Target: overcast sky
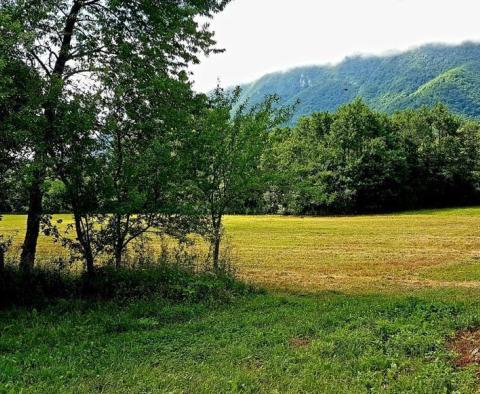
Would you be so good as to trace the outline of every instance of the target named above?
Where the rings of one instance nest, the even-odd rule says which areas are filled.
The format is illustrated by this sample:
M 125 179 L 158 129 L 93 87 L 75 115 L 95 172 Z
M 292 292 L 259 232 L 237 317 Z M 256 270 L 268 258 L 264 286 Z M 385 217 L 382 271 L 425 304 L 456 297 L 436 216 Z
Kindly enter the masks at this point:
M 284 70 L 297 66 L 314 64 L 335 63 L 352 54 L 381 54 L 391 51 L 398 51 L 432 42 L 459 43 L 467 40 L 480 41 L 480 0 L 233 0 L 224 12 L 215 17 L 212 23 L 219 46 L 225 48 L 226 52 L 203 59 L 202 64 L 193 68 L 196 90 L 206 91 L 215 87 L 218 78 L 225 87 L 251 81 L 269 72 Z

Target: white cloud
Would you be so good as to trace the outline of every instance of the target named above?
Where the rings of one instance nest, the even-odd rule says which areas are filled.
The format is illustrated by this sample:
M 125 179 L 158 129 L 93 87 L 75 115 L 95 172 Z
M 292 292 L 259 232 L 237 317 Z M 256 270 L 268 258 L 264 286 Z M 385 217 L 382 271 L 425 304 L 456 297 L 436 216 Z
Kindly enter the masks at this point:
M 193 69 L 196 88 L 202 92 L 215 87 L 218 77 L 225 86 L 251 81 L 267 73 L 302 65 L 338 62 L 346 56 L 359 53 L 378 54 L 393 50 L 403 50 L 429 42 L 459 43 L 466 40 L 480 41 L 480 31 L 478 24 L 480 0 L 234 0 L 223 13 L 216 16 L 212 23 L 219 46 L 226 49 L 225 53 L 211 56 Z

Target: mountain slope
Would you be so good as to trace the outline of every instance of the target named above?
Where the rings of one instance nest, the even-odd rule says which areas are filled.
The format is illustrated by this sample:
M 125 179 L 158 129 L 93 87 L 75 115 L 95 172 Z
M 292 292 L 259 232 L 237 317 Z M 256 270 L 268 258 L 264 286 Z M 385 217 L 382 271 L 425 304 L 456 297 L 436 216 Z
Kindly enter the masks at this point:
M 434 104 L 440 102 L 447 104 L 454 112 L 470 117 L 480 117 L 480 43 L 466 43 L 458 46 L 436 45 L 429 45 L 391 56 L 358 56 L 347 58 L 338 65 L 301 67 L 284 72 L 269 74 L 252 83 L 243 86 L 243 99 L 250 98 L 252 103 L 260 101 L 265 95 L 275 93 L 280 96 L 282 104 L 292 104 L 299 101 L 293 121 L 300 116 L 319 111 L 333 111 L 340 105 L 348 102 L 357 97 L 361 97 L 374 108 L 390 112 L 400 109 Z

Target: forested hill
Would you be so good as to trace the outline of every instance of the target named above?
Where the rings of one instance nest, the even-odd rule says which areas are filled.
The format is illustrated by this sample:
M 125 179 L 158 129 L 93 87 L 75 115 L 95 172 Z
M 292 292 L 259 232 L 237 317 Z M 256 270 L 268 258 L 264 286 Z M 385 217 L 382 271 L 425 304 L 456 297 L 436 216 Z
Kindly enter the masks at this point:
M 262 99 L 265 95 L 275 93 L 281 96 L 282 104 L 292 104 L 299 100 L 293 121 L 302 115 L 320 111 L 335 111 L 339 105 L 352 101 L 355 97 L 362 97 L 371 107 L 391 113 L 396 110 L 443 102 L 454 112 L 470 117 L 480 117 L 480 43 L 466 43 L 457 46 L 439 45 L 429 45 L 405 52 L 388 56 L 360 56 L 350 57 L 336 65 L 303 67 L 267 75 L 252 83 L 243 86 L 243 98 L 250 97 L 253 104 Z

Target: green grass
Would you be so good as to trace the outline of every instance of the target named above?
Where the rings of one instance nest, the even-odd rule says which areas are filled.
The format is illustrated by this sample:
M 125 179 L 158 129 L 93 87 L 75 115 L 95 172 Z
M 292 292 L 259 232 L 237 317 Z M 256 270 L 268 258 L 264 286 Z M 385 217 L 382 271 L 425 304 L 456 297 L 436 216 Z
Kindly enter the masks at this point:
M 172 305 L 158 300 L 138 301 L 126 305 L 102 304 L 88 307 L 82 304 L 61 303 L 45 311 L 11 311 L 2 315 L 2 334 L 0 339 L 0 386 L 6 392 L 51 392 L 108 393 L 186 392 L 194 393 L 231 392 L 322 392 L 329 393 L 404 392 L 421 393 L 474 392 L 476 383 L 473 369 L 455 369 L 451 363 L 452 354 L 445 349 L 445 342 L 457 329 L 476 325 L 480 322 L 479 302 L 445 301 L 445 294 L 425 294 L 414 297 L 401 296 L 381 297 L 325 293 L 306 297 L 287 295 L 260 295 L 238 300 L 230 305 L 214 306 L 183 304 Z
M 237 257 L 242 278 L 269 287 L 269 293 L 238 297 L 230 303 L 174 303 L 156 298 L 119 303 L 107 302 L 93 304 L 63 301 L 42 310 L 15 309 L 0 312 L 0 393 L 20 392 L 137 393 L 285 392 L 364 393 L 372 392 L 451 393 L 473 393 L 479 389 L 475 367 L 457 369 L 452 362 L 455 356 L 446 345 L 456 331 L 480 326 L 480 208 L 471 208 L 373 216 L 316 218 L 231 216 L 226 219 L 227 235 Z M 24 222 L 24 218 L 8 216 L 0 225 L 10 230 Z M 41 253 L 52 253 L 49 239 L 41 238 Z

